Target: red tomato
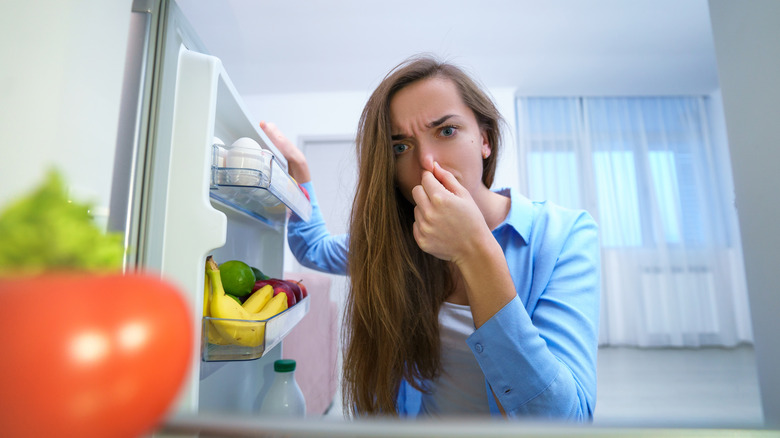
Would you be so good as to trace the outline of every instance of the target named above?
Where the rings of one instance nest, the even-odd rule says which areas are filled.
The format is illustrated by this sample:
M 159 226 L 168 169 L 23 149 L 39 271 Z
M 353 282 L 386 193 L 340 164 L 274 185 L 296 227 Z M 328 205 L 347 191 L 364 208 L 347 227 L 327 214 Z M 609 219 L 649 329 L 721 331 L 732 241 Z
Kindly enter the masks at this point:
M 180 292 L 158 278 L 141 275 L 72 276 L 53 275 L 15 280 L 0 279 L 0 332 L 2 336 L 2 358 L 0 362 L 0 431 L 4 436 L 23 437 L 135 437 L 152 431 L 163 418 L 180 389 L 189 367 L 193 341 L 192 315 Z

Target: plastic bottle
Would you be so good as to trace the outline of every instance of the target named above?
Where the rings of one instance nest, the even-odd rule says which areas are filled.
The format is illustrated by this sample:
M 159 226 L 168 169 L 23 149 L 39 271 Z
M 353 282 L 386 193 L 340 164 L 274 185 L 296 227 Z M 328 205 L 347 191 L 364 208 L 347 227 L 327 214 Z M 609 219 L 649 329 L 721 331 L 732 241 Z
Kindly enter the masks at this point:
M 281 359 L 274 362 L 275 378 L 260 407 L 259 412 L 263 415 L 273 416 L 302 417 L 306 416 L 306 406 L 303 394 L 294 377 L 294 371 L 296 367 L 296 360 L 288 359 Z

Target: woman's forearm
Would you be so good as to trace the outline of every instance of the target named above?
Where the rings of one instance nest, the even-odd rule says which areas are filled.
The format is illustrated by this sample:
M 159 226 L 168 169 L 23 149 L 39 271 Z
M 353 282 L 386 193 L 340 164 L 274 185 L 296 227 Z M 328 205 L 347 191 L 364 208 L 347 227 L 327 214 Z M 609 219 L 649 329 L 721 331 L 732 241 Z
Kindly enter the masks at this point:
M 487 233 L 481 240 L 470 246 L 471 250 L 464 254 L 455 262 L 465 283 L 467 296 L 474 320 L 475 328 L 479 328 L 482 324 L 488 320 L 516 296 L 516 290 L 502 249 L 491 233 Z

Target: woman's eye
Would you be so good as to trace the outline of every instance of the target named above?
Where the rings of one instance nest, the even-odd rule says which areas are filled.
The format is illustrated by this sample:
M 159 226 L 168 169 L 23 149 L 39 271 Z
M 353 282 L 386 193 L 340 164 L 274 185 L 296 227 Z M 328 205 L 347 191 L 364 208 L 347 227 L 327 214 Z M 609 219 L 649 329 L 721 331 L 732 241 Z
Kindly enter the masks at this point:
M 452 126 L 445 126 L 447 127 L 443 127 L 441 131 L 441 135 L 445 137 L 450 137 L 454 135 L 456 131 L 456 128 Z
M 395 155 L 399 155 L 406 151 L 409 147 L 405 144 L 397 144 L 393 145 L 393 151 Z

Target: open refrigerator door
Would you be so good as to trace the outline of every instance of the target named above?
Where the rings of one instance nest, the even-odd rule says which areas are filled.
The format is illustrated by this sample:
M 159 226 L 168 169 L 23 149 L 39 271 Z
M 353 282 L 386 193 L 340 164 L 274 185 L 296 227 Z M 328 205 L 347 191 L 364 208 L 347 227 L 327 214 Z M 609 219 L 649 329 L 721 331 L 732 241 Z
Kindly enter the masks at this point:
M 284 235 L 288 208 L 304 219 L 311 217 L 311 205 L 294 180 L 288 176 L 270 149 L 271 142 L 250 118 L 219 59 L 180 47 L 175 97 L 171 151 L 162 263 L 162 274 L 173 279 L 190 294 L 194 314 L 199 314 L 203 304 L 204 260 L 208 254 L 218 254 L 221 262 L 231 259 L 250 260 L 270 275 L 281 277 Z M 265 334 L 257 345 L 239 345 L 208 341 L 217 318 L 204 317 L 196 322 L 195 331 L 202 334 L 197 350 L 201 353 L 193 361 L 193 369 L 200 369 L 200 376 L 192 375 L 190 404 L 194 406 L 196 388 L 199 410 L 229 410 L 250 413 L 256 406 L 264 371 L 262 363 L 240 362 L 269 356 L 277 360 L 282 352 L 273 350 L 308 311 L 310 300 L 304 299 L 285 311 L 267 320 L 252 322 Z M 252 168 L 222 167 L 212 139 L 216 136 L 229 142 L 248 137 L 262 146 Z M 231 242 L 227 241 L 229 222 L 231 226 Z
M 288 208 L 304 219 L 311 216 L 311 205 L 297 184 L 286 172 L 273 152 L 271 142 L 250 118 L 219 59 L 181 46 L 179 50 L 164 223 L 161 271 L 163 276 L 176 282 L 188 295 L 194 315 L 203 315 L 205 258 L 212 254 L 220 262 L 236 259 L 252 263 L 270 276 L 281 278 L 283 266 L 283 246 Z M 281 348 L 275 348 L 308 311 L 310 301 L 305 298 L 293 306 L 267 320 L 241 323 L 257 326 L 264 335 L 253 345 L 214 341 L 217 318 L 196 318 L 194 330 L 201 335 L 192 364 L 193 372 L 181 404 L 184 411 L 214 411 L 253 412 L 262 398 L 261 391 L 273 360 L 281 358 Z M 226 167 L 215 152 L 214 137 L 232 143 L 239 139 L 252 139 L 263 148 L 249 167 Z
M 214 412 L 253 413 L 273 375 L 273 361 L 280 358 L 284 336 L 309 312 L 309 299 L 303 299 L 288 309 L 266 320 L 248 321 L 264 333 L 255 343 L 239 345 L 208 335 L 216 319 L 204 316 L 205 261 L 210 255 L 219 263 L 240 259 L 273 278 L 282 278 L 286 224 L 290 211 L 307 220 L 311 214 L 311 205 L 297 184 L 287 173 L 285 160 L 249 114 L 219 59 L 209 55 L 173 0 L 135 0 L 132 27 L 137 27 L 137 35 L 130 37 L 122 113 L 128 117 L 120 125 L 112 198 L 112 229 L 125 232 L 126 270 L 138 269 L 159 274 L 182 290 L 191 308 L 195 337 L 190 373 L 170 413 L 195 414 Z M 220 160 L 214 145 L 217 137 L 229 146 L 241 138 L 258 144 L 258 159 L 237 165 Z

